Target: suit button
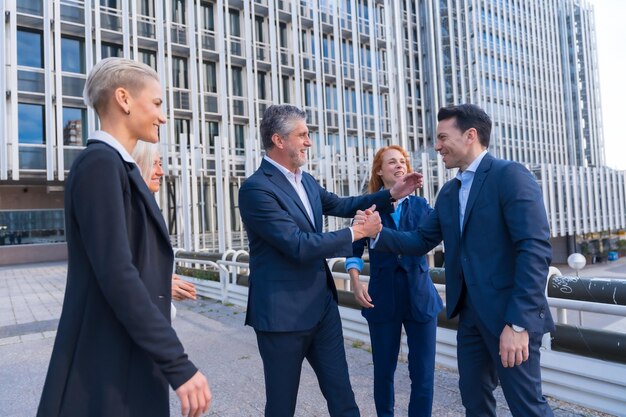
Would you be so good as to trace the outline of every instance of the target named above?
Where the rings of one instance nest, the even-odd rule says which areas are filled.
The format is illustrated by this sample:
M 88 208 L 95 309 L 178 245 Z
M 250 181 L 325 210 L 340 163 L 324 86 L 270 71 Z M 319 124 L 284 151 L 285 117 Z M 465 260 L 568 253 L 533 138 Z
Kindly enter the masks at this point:
M 539 316 L 541 317 L 539 318 L 543 318 L 541 319 L 545 318 L 545 313 L 543 312 L 541 312 Z
M 403 256 L 404 255 L 398 255 L 397 258 L 399 260 L 401 260 Z
M 159 295 L 158 297 L 159 299 L 163 299 L 166 297 L 162 295 Z

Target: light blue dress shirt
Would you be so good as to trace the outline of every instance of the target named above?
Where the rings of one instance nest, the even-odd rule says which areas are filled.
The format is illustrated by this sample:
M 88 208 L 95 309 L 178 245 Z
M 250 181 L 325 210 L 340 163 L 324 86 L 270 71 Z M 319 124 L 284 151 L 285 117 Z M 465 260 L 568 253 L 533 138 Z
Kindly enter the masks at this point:
M 461 182 L 461 186 L 459 190 L 459 212 L 460 230 L 463 231 L 463 226 L 465 211 L 469 195 L 475 174 L 475 172 L 484 157 L 488 153 L 485 149 L 468 167 L 465 171 L 457 171 L 456 178 Z

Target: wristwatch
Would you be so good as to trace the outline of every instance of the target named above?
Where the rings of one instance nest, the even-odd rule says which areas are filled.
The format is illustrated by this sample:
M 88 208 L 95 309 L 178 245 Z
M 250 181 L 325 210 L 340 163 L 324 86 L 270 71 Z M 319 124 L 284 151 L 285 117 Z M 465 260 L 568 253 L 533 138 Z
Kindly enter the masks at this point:
M 509 323 L 506 323 L 507 326 L 511 327 L 513 331 L 517 333 L 521 333 L 525 331 L 526 329 L 523 327 L 513 324 Z

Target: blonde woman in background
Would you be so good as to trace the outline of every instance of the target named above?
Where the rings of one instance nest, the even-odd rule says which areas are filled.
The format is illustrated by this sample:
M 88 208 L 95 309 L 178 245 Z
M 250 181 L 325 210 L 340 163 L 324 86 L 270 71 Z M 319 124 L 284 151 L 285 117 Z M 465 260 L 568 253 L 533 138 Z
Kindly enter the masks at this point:
M 155 193 L 159 191 L 161 184 L 161 178 L 165 175 L 162 166 L 162 161 L 158 145 L 152 143 L 142 142 L 138 142 L 131 155 L 138 165 L 143 178 L 151 192 Z M 172 299 L 180 301 L 190 299 L 196 300 L 196 289 L 194 285 L 181 279 L 176 274 L 172 274 Z

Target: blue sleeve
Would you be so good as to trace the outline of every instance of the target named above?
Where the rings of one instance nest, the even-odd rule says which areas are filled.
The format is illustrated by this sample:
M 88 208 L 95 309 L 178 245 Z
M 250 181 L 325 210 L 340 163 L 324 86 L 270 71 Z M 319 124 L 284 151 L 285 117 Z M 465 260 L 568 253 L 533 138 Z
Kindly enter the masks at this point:
M 364 265 L 364 261 L 359 257 L 350 257 L 346 259 L 345 266 L 346 271 L 348 271 L 351 269 L 355 269 L 360 273 L 362 270 Z

